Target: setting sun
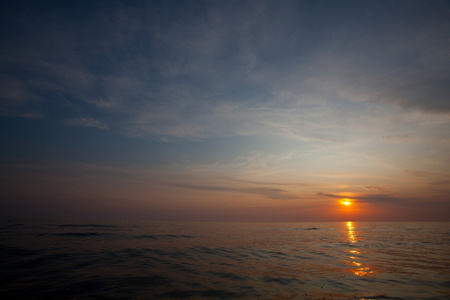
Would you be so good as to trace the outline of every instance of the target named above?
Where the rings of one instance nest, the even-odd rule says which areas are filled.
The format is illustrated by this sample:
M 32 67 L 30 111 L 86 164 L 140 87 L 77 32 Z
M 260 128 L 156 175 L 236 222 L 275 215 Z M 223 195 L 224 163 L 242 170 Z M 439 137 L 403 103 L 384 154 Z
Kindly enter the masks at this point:
M 345 199 L 341 201 L 341 204 L 347 206 L 351 205 L 352 204 L 350 200 L 349 199 Z

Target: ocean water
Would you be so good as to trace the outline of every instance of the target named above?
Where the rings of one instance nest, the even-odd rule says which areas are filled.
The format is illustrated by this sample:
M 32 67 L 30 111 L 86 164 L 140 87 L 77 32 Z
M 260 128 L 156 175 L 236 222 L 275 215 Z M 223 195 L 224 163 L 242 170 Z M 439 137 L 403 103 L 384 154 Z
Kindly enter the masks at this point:
M 1 223 L 0 244 L 0 283 L 2 299 L 450 299 L 450 223 L 443 222 L 405 223 L 367 223 L 345 222 L 323 223 L 228 223 L 188 222 L 132 222 L 112 223 L 77 221 L 5 221 Z

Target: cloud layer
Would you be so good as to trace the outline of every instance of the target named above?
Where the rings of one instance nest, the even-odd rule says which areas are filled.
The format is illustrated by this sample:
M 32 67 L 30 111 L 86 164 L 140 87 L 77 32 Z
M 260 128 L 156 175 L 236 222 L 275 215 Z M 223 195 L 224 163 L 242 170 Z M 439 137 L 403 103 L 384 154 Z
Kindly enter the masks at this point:
M 389 8 L 373 3 L 353 3 L 350 10 L 346 5 L 329 7 L 311 2 L 259 2 L 225 3 L 213 2 L 192 2 L 188 4 L 150 3 L 133 7 L 120 2 L 106 7 L 100 4 L 81 4 L 75 7 L 60 5 L 48 7 L 35 3 L 18 19 L 13 13 L 19 9 L 13 4 L 6 5 L 2 26 L 23 31 L 20 38 L 12 33 L 4 35 L 1 60 L 2 100 L 1 114 L 16 115 L 27 111 L 64 120 L 98 119 L 99 115 L 116 130 L 124 134 L 143 137 L 162 136 L 181 138 L 199 138 L 221 135 L 277 134 L 305 138 L 323 139 L 322 127 L 346 128 L 345 120 L 366 113 L 365 103 L 379 103 L 393 106 L 439 114 L 448 114 L 450 110 L 448 79 L 450 75 L 449 59 L 450 47 L 447 34 L 450 30 L 448 6 L 440 3 L 408 2 L 408 11 L 402 2 L 388 3 Z M 352 102 L 354 113 L 341 109 Z M 359 119 L 362 124 L 371 121 Z M 336 115 L 336 106 L 341 107 Z

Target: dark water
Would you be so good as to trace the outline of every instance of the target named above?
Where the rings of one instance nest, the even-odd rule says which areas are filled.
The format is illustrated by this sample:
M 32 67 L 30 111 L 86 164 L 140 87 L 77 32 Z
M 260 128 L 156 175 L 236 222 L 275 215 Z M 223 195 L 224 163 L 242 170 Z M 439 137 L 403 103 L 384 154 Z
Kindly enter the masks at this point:
M 450 299 L 450 223 L 192 223 L 149 222 L 145 223 L 100 223 L 75 221 L 53 222 L 10 221 L 1 223 L 0 248 L 1 299 L 265 299 Z

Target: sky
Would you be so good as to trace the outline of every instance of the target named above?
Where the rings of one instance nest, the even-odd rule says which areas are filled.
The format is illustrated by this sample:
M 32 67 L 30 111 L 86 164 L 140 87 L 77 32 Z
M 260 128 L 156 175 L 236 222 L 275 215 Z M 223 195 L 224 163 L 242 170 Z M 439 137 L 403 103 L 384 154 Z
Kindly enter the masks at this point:
M 116 218 L 159 220 L 233 221 L 450 221 L 450 1 L 42 1 L 6 1 L 0 1 L 0 218 L 57 217 Z M 345 198 L 351 205 L 341 205 Z

